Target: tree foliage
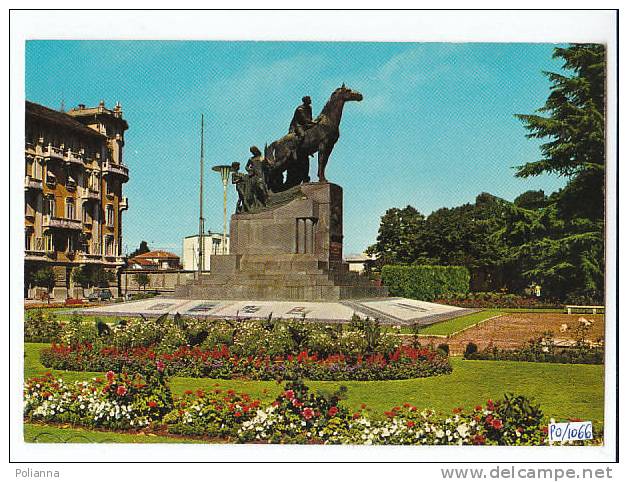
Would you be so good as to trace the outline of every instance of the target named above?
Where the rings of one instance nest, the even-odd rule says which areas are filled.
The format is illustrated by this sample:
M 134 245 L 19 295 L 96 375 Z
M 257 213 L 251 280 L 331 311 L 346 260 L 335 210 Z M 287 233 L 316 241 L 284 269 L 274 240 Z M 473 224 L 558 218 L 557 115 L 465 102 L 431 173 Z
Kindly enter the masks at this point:
M 143 240 L 140 243 L 139 247 L 131 253 L 130 253 L 128 257 L 132 258 L 139 255 L 150 252 L 150 249 L 147 242 Z
M 389 209 L 383 217 L 376 243 L 367 252 L 377 255 L 379 266 L 390 264 L 431 264 L 464 266 L 472 272 L 481 271 L 495 275 L 510 290 L 519 291 L 533 283 L 541 285 L 543 294 L 548 297 L 587 302 L 602 302 L 604 294 L 604 187 L 605 165 L 604 119 L 605 107 L 605 48 L 596 44 L 574 44 L 564 48 L 555 48 L 554 57 L 564 59 L 564 73 L 545 72 L 551 83 L 549 96 L 544 106 L 532 115 L 517 114 L 529 132 L 528 137 L 546 140 L 540 147 L 541 159 L 518 166 L 516 176 L 521 177 L 554 174 L 568 178 L 565 187 L 548 196 L 542 191 L 525 191 L 511 203 L 486 193 L 480 194 L 474 203 L 451 208 L 441 208 L 425 217 L 412 207 Z

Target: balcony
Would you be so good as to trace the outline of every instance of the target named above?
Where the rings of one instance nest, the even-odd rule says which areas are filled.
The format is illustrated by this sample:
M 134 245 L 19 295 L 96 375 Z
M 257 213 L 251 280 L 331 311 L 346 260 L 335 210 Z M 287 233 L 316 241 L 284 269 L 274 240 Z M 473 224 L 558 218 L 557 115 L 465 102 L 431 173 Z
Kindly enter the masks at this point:
M 120 199 L 119 206 L 119 210 L 121 211 L 128 210 L 129 206 L 128 199 L 127 197 L 123 197 Z
M 40 259 L 46 256 L 46 252 L 43 238 L 39 237 L 33 238 L 29 247 L 25 251 L 25 256 L 27 259 L 31 259 L 35 258 Z
M 32 190 L 40 190 L 40 192 L 43 188 L 43 181 L 40 179 L 36 179 L 28 175 L 26 176 L 25 177 L 25 183 L 24 185 L 25 191 Z
M 49 161 L 53 160 L 60 161 L 64 161 L 64 153 L 62 149 L 53 146 L 50 144 L 45 148 L 43 150 L 43 156 L 45 160 Z
M 66 155 L 64 159 L 66 164 L 66 165 L 71 166 L 83 167 L 85 161 L 84 157 L 82 153 L 77 153 L 73 152 L 70 150 L 68 150 Z
M 88 201 L 90 200 L 95 201 L 99 201 L 100 199 L 100 192 L 91 188 L 82 188 L 80 196 L 83 201 Z
M 128 167 L 122 164 L 113 164 L 108 162 L 103 164 L 103 173 L 106 175 L 113 175 L 120 176 L 124 182 L 128 181 L 129 177 L 128 171 Z
M 44 216 L 43 222 L 43 226 L 49 228 L 71 230 L 82 231 L 82 222 L 78 220 L 65 218 L 61 218 L 48 216 Z

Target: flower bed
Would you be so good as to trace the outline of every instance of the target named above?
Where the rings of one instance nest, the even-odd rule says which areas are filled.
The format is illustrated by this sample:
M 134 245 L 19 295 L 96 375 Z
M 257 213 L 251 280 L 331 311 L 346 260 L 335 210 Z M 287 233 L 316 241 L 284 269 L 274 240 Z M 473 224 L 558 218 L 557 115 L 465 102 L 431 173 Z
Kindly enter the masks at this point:
M 489 400 L 469 411 L 458 408 L 446 417 L 429 410 L 420 410 L 408 403 L 395 407 L 383 414 L 374 414 L 364 405 L 354 414 L 341 405 L 342 393 L 314 394 L 301 381 L 289 382 L 274 402 L 266 405 L 234 391 L 188 392 L 173 401 L 164 385 L 162 374 L 135 376 L 108 372 L 106 380 L 94 380 L 67 385 L 49 375 L 28 380 L 25 385 L 25 401 L 24 416 L 26 420 L 125 429 L 157 430 L 161 433 L 192 435 L 219 438 L 223 441 L 245 443 L 249 442 L 327 444 L 478 445 L 543 445 L 547 443 L 547 427 L 542 424 L 543 415 L 539 407 L 522 396 L 507 395 L 500 401 Z M 587 443 L 600 444 L 600 435 Z
M 388 355 L 378 353 L 353 357 L 341 354 L 322 357 L 304 351 L 296 355 L 275 356 L 240 356 L 231 352 L 226 345 L 210 350 L 184 346 L 170 353 L 160 353 L 151 348 L 138 348 L 123 350 L 113 347 L 98 348 L 88 343 L 72 347 L 54 344 L 41 352 L 41 362 L 48 368 L 79 371 L 103 371 L 107 369 L 137 371 L 162 363 L 169 375 L 226 379 L 243 378 L 258 380 L 292 380 L 302 378 L 317 380 L 383 380 L 417 378 L 451 373 L 452 368 L 446 355 L 425 347 L 415 348 L 408 346 L 401 346 Z
M 75 424 L 93 427 L 102 427 L 119 429 L 138 428 L 147 426 L 160 419 L 173 408 L 172 397 L 161 373 L 156 372 L 146 375 L 136 374 L 132 376 L 125 374 L 117 374 L 108 370 L 105 379 L 95 378 L 90 381 L 79 382 L 69 385 L 49 374 L 27 380 L 24 389 L 24 416 L 26 420 Z
M 401 345 L 401 339 L 398 335 L 400 329 L 383 326 L 377 320 L 361 319 L 357 315 L 351 323 L 327 325 L 293 320 L 214 320 L 183 318 L 177 314 L 170 318 L 166 314 L 154 319 L 138 319 L 120 320 L 113 324 L 107 325 L 101 321 L 85 322 L 80 315 L 74 314 L 56 337 L 50 340 L 72 346 L 89 343 L 126 349 L 142 347 L 149 347 L 162 352 L 171 352 L 184 345 L 197 346 L 207 351 L 227 345 L 231 353 L 241 356 L 283 356 L 289 354 L 296 355 L 304 351 L 315 352 L 322 356 L 338 354 L 353 356 L 375 352 L 389 354 Z

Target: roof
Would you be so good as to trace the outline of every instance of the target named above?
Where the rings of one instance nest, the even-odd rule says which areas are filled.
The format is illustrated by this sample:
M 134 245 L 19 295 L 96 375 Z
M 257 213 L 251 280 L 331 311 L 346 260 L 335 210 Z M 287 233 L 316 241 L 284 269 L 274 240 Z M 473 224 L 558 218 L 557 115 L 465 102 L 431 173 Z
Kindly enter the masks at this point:
M 131 260 L 142 259 L 153 259 L 157 258 L 164 259 L 179 259 L 179 256 L 175 254 L 161 250 L 151 251 L 136 256 Z
M 80 133 L 84 135 L 88 135 L 97 138 L 104 139 L 105 136 L 81 123 L 71 116 L 63 112 L 57 111 L 36 103 L 25 101 L 25 112 L 27 117 L 33 117 L 39 120 L 50 124 L 54 124 Z
M 133 264 L 137 264 L 141 266 L 157 266 L 157 263 L 154 261 L 135 257 L 128 260 L 129 263 Z

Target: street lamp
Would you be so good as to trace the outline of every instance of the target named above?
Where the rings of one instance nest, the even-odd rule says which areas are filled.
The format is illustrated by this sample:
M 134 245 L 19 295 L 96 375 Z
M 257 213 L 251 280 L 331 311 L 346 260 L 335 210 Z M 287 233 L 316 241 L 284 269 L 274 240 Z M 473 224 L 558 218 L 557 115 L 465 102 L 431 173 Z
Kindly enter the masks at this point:
M 222 254 L 226 254 L 225 253 L 227 230 L 227 187 L 229 180 L 230 174 L 233 169 L 231 165 L 219 165 L 212 167 L 212 170 L 220 173 L 221 178 L 223 185 L 223 216 L 224 214 L 222 245 Z

